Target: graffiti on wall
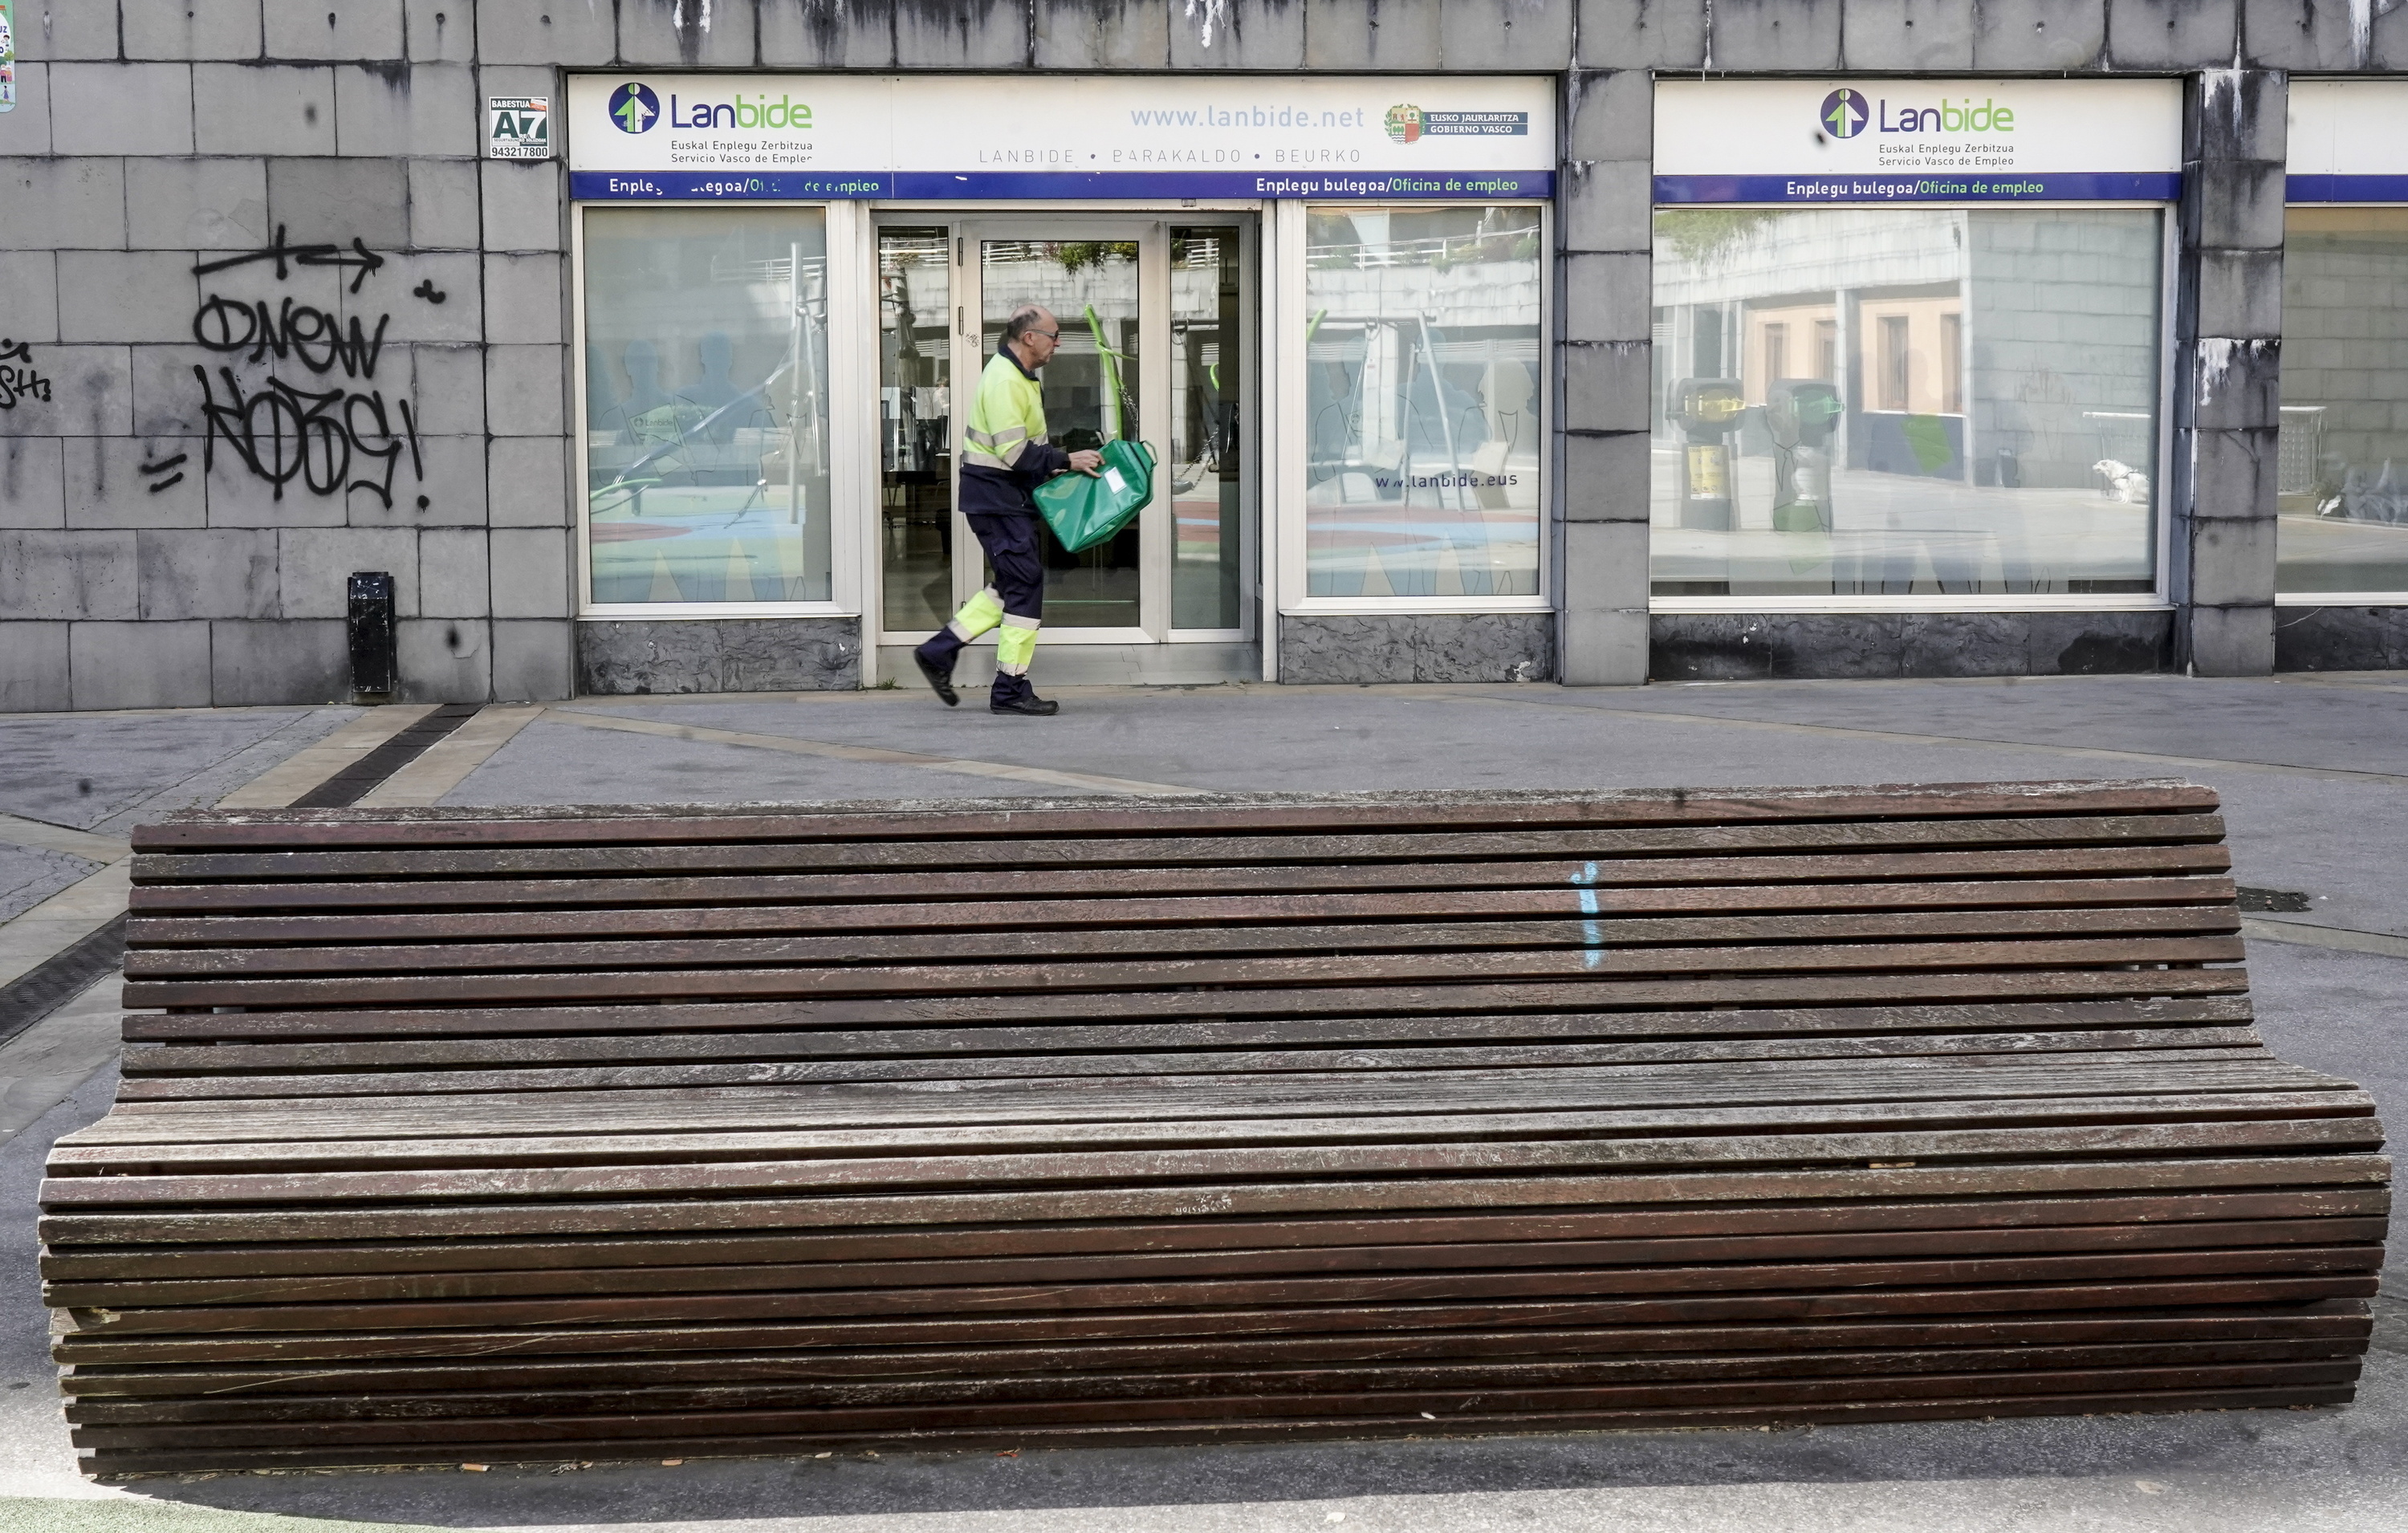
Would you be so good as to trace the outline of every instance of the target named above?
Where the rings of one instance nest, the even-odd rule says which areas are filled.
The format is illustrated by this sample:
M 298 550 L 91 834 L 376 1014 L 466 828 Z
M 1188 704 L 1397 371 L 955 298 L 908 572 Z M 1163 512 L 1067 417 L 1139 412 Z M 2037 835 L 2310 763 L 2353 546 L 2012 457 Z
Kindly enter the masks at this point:
M 12 410 L 21 399 L 31 399 L 45 403 L 51 402 L 51 381 L 35 366 L 30 344 L 0 337 L 0 410 Z
M 392 315 L 344 317 L 285 294 L 277 299 L 234 297 L 204 290 L 192 322 L 193 337 L 204 350 L 226 359 L 215 367 L 194 365 L 206 424 L 203 472 L 214 470 L 221 442 L 251 475 L 271 484 L 279 500 L 290 487 L 321 497 L 366 491 L 390 509 L 405 464 L 415 484 L 426 479 L 415 411 L 409 399 L 375 384 Z M 288 281 L 295 268 L 336 267 L 352 271 L 349 291 L 355 294 L 387 262 L 360 242 L 293 246 L 280 224 L 271 244 L 262 249 L 197 265 L 201 277 L 272 263 L 275 281 Z M 146 474 L 165 475 L 186 462 L 182 454 L 143 467 Z M 182 476 L 153 481 L 154 494 Z M 426 510 L 430 498 L 419 494 L 415 506 Z
M 333 243 L 295 246 L 288 244 L 287 226 L 280 223 L 270 246 L 195 265 L 195 274 L 205 276 L 265 262 L 275 262 L 277 281 L 288 280 L 293 267 L 334 266 L 356 269 L 350 291 L 357 294 L 368 276 L 382 268 L 386 262 L 355 237 L 348 251 Z

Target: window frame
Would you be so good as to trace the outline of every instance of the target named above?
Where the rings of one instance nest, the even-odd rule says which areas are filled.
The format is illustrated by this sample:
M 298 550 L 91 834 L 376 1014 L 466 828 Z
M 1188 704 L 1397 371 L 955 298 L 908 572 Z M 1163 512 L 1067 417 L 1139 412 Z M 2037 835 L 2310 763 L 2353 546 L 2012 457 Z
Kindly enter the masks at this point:
M 1555 573 L 1560 478 L 1554 396 L 1560 370 L 1555 345 L 1555 320 L 1558 274 L 1554 202 L 1541 198 L 1371 198 L 1333 201 L 1296 198 L 1272 202 L 1276 238 L 1267 242 L 1267 302 L 1261 306 L 1266 348 L 1264 376 L 1276 375 L 1277 456 L 1266 463 L 1274 471 L 1260 491 L 1275 522 L 1264 541 L 1277 555 L 1271 580 L 1275 611 L 1282 616 L 1484 614 L 1550 612 L 1555 609 Z M 1287 342 L 1308 315 L 1308 221 L 1313 208 L 1455 208 L 1494 207 L 1530 208 L 1539 211 L 1539 494 L 1535 509 L 1536 594 L 1512 596 L 1315 596 L 1309 594 L 1308 491 L 1310 423 L 1304 347 Z M 1272 663 L 1271 623 L 1264 624 L 1267 670 Z
M 2175 322 L 2180 246 L 2178 203 L 2123 199 L 2042 202 L 2011 205 L 2018 211 L 2049 211 L 2131 209 L 2156 211 L 2159 222 L 2158 379 L 2156 426 L 2158 491 L 2153 512 L 2152 588 L 2149 592 L 2104 593 L 1864 595 L 1660 595 L 1653 593 L 1652 517 L 1649 559 L 1649 612 L 1714 614 L 2171 610 L 2171 560 L 2176 507 L 2172 497 L 2173 426 L 2178 351 Z M 1816 205 L 1839 211 L 1902 207 L 1940 210 L 2000 210 L 1997 202 L 1938 201 L 1886 205 L 1851 203 Z M 1806 204 L 1716 204 L 1715 208 L 1796 211 Z M 1665 208 L 1695 205 L 1654 204 L 1650 216 Z M 1653 308 L 1652 243 L 1650 299 Z
M 572 315 L 569 369 L 573 380 L 567 436 L 573 447 L 571 477 L 575 498 L 576 620 L 613 622 L 821 617 L 864 619 L 863 548 L 873 544 L 854 513 L 866 494 L 875 503 L 875 476 L 865 485 L 858 433 L 843 429 L 843 422 L 876 405 L 874 380 L 865 401 L 859 369 L 833 359 L 875 353 L 875 312 L 868 336 L 860 334 L 860 230 L 867 222 L 861 204 L 851 200 L 747 200 L 738 205 L 748 209 L 816 208 L 824 212 L 828 289 L 830 505 L 830 597 L 824 601 L 604 603 L 594 600 L 591 526 L 591 454 L 587 438 L 587 347 L 586 217 L 590 211 L 629 206 L 613 200 L 571 203 L 570 252 Z M 667 208 L 724 207 L 724 204 L 670 203 Z

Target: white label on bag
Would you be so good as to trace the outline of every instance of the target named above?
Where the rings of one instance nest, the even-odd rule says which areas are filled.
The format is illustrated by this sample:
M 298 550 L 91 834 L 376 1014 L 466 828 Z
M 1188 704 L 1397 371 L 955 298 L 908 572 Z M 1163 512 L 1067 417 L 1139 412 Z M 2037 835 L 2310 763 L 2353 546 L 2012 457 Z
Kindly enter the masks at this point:
M 1125 493 L 1127 487 L 1125 480 L 1116 468 L 1107 467 L 1103 476 L 1111 490 L 1115 494 Z

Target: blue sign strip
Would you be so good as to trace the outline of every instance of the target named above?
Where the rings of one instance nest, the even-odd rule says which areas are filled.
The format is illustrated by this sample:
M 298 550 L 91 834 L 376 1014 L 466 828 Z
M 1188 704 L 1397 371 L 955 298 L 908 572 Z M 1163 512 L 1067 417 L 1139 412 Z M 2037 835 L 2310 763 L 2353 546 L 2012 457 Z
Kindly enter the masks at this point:
M 2179 172 L 2014 174 L 1971 173 L 1758 176 L 1658 176 L 1654 179 L 1654 200 L 1658 204 L 1864 204 L 1933 202 L 2175 201 L 2181 193 Z
M 2290 203 L 2408 203 L 2408 175 L 2290 175 L 2286 177 L 2286 200 Z
M 1157 199 L 1166 197 L 1235 199 L 1447 199 L 1548 198 L 1555 193 L 1553 171 L 1186 172 L 985 172 L 980 173 L 797 171 L 793 172 L 578 171 L 571 174 L 571 196 L 578 200 L 674 200 L 869 198 L 897 200 Z

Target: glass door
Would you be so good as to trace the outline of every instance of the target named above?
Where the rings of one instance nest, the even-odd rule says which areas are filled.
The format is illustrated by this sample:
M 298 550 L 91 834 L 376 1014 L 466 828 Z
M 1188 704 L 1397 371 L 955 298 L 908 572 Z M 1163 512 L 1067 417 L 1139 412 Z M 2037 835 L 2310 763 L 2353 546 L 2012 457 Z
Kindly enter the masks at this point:
M 925 638 L 989 580 L 982 552 L 956 510 L 956 441 L 982 373 L 1014 310 L 1033 303 L 1056 316 L 1061 344 L 1039 378 L 1051 439 L 1072 451 L 1116 437 L 1145 441 L 1157 458 L 1155 499 L 1130 527 L 1107 543 L 1072 554 L 1049 545 L 1045 629 L 1049 641 L 1106 644 L 1253 641 L 1256 550 L 1254 495 L 1247 448 L 1253 358 L 1244 339 L 1253 304 L 1250 229 L 1242 223 L 1172 222 L 1118 215 L 982 216 L 966 219 L 896 212 L 881 219 L 876 236 L 879 290 L 882 625 L 889 644 Z
M 1250 355 L 1244 342 L 1245 291 L 1244 232 L 1240 226 L 1172 226 L 1168 232 L 1169 344 L 1167 483 L 1173 521 L 1170 625 L 1176 638 L 1244 638 L 1250 626 L 1246 571 L 1253 567 L 1249 484 L 1244 470 Z
M 1059 346 L 1039 378 L 1052 443 L 1068 451 L 1096 449 L 1115 438 L 1148 442 L 1160 453 L 1158 391 L 1148 386 L 1159 343 L 1143 294 L 1163 258 L 1159 224 L 1135 223 L 1068 229 L 1050 220 L 1040 232 L 980 225 L 973 228 L 978 299 L 977 368 L 996 354 L 1010 315 L 1032 304 L 1052 312 L 1059 327 Z M 1099 631 L 1117 642 L 1160 638 L 1166 625 L 1146 590 L 1163 519 L 1151 505 L 1137 522 L 1110 540 L 1072 554 L 1048 540 L 1044 624 L 1057 639 L 1068 631 Z M 975 539 L 963 538 L 962 571 L 972 591 L 987 581 Z

